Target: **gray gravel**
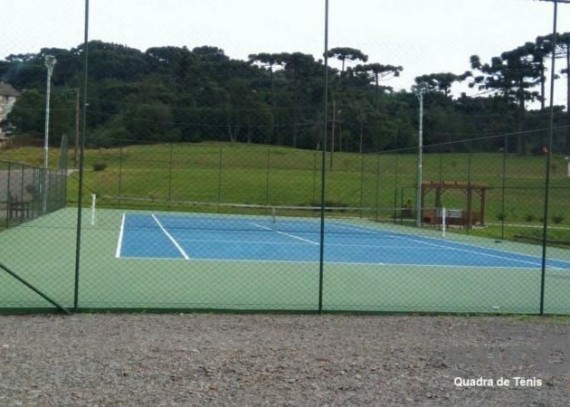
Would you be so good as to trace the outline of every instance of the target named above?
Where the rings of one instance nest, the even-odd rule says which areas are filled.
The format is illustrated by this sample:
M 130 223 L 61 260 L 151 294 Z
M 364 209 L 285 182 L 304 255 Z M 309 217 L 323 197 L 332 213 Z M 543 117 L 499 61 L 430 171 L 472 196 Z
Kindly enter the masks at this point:
M 52 316 L 0 316 L 0 406 L 184 406 L 188 405 L 289 406 L 568 406 L 570 398 L 570 319 L 530 318 L 329 315 L 323 316 L 286 315 L 223 315 L 200 314 L 170 315 L 122 315 L 85 314 L 68 317 Z M 480 377 L 494 382 L 484 387 L 457 387 L 456 378 L 475 380 Z M 512 380 L 509 386 L 497 386 L 500 378 Z M 532 378 L 522 386 L 514 377 Z

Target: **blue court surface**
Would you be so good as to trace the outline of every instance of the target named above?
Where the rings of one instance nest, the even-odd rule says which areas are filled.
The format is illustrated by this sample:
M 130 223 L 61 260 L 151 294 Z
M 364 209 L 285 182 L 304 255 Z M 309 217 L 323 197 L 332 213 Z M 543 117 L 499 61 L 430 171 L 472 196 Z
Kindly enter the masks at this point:
M 116 251 L 116 258 L 203 260 L 222 261 L 319 262 L 320 253 L 320 220 L 313 218 L 273 219 L 269 217 L 226 215 L 178 215 L 161 213 L 151 214 L 132 213 L 123 215 Z M 404 265 L 454 267 L 540 268 L 542 264 L 540 257 L 455 242 L 441 238 L 433 238 L 368 227 L 344 221 L 330 220 L 325 223 L 325 237 L 324 260 L 328 263 L 375 265 Z M 551 269 L 570 269 L 570 262 L 553 259 L 548 259 L 546 266 Z

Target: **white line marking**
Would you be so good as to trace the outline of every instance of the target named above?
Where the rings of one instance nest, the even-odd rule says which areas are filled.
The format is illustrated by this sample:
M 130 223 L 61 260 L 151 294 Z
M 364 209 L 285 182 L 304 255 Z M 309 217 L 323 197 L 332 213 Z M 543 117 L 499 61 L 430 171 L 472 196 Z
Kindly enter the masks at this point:
M 190 258 L 188 255 L 169 232 L 165 229 L 158 219 L 154 214 L 151 214 L 152 217 L 158 225 L 164 234 L 165 234 L 178 250 L 184 258 L 184 259 L 189 260 Z
M 476 250 L 472 250 L 456 248 L 443 245 L 439 245 L 434 243 L 425 242 L 410 238 L 395 236 L 397 238 L 427 245 L 441 248 L 451 250 L 470 253 L 504 260 L 537 266 L 541 266 L 541 263 L 530 261 L 516 259 L 504 256 L 496 255 L 488 253 L 481 252 Z M 559 270 L 563 270 L 561 268 L 552 266 L 548 266 L 546 267 L 555 269 Z
M 393 238 L 406 240 L 421 244 L 452 250 L 476 254 L 489 257 L 498 258 L 504 260 L 528 264 L 535 266 L 540 266 L 543 264 L 538 261 L 530 261 L 520 260 L 509 257 L 496 255 L 475 250 L 456 248 L 444 245 L 440 245 L 433 243 L 397 235 L 388 235 Z M 507 255 L 516 255 L 530 257 L 534 257 L 526 254 L 512 252 L 503 252 Z M 351 227 L 336 225 L 341 228 L 358 231 L 363 231 L 362 229 Z M 547 265 L 547 268 L 558 270 L 566 270 L 566 269 L 559 267 Z M 457 242 L 452 243 L 463 246 L 470 246 L 463 243 Z M 374 233 L 375 231 L 364 230 L 365 233 Z M 498 250 L 489 248 L 488 250 L 502 252 Z M 435 239 L 429 237 L 425 239 Z M 382 233 L 380 230 L 378 233 Z
M 117 246 L 115 256 L 115 258 L 119 258 L 121 257 L 122 245 L 124 233 L 124 229 L 125 223 L 126 213 L 123 213 L 121 223 L 120 229 Z
M 278 234 L 279 234 L 295 239 L 308 243 L 315 245 L 319 245 L 320 243 L 294 235 L 272 229 L 268 227 L 255 223 L 251 222 L 254 226 L 268 230 L 273 231 Z
M 457 265 L 435 264 L 392 263 L 375 263 L 347 262 L 329 261 L 325 264 L 332 265 L 344 265 L 366 267 L 372 267 L 376 266 L 386 268 L 397 266 L 425 268 L 450 269 L 454 270 L 461 269 L 474 270 L 472 269 L 511 271 L 537 273 L 536 269 L 523 266 L 515 267 L 499 266 Z M 264 264 L 268 263 L 289 264 L 309 264 L 314 265 L 319 264 L 318 260 L 313 261 L 281 260 L 236 259 L 203 258 L 192 257 L 192 262 L 212 262 L 235 263 L 259 263 Z M 123 260 L 138 261 L 166 261 L 170 262 L 183 261 L 183 259 L 177 258 L 143 257 L 134 257 L 129 256 L 120 258 Z M 388 270 L 397 273 L 402 271 L 398 269 Z M 570 269 L 558 269 L 563 272 L 570 272 Z M 549 271 L 550 274 L 555 271 Z M 553 278 L 558 275 L 552 275 Z

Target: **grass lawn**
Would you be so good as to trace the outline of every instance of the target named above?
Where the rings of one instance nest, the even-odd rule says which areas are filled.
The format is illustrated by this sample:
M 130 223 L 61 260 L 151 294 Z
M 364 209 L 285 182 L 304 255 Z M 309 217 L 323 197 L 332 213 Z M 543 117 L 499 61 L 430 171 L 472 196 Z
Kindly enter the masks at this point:
M 99 195 L 99 205 L 113 207 L 129 205 L 170 208 L 172 203 L 188 201 L 274 205 L 319 206 L 321 183 L 321 152 L 282 147 L 209 142 L 196 144 L 174 144 L 138 145 L 86 151 L 84 202 L 89 204 L 91 192 Z M 488 187 L 486 201 L 486 228 L 468 232 L 496 238 L 503 237 L 528 236 L 531 243 L 536 237 L 544 215 L 544 157 L 478 153 L 428 154 L 424 155 L 423 181 L 455 181 L 482 184 Z M 389 208 L 402 207 L 406 201 L 415 202 L 417 161 L 415 154 L 360 154 L 335 152 L 332 162 L 329 153 L 326 157 L 326 206 L 381 208 L 379 214 L 393 215 Z M 551 239 L 560 242 L 570 241 L 570 232 L 563 227 L 570 227 L 570 181 L 566 173 L 566 160 L 555 156 L 552 163 L 549 217 Z M 27 147 L 0 152 L 0 159 L 18 161 L 40 165 L 43 151 L 39 148 Z M 466 198 L 463 191 L 449 191 L 444 194 L 442 204 L 448 208 L 466 209 Z M 71 176 L 68 189 L 69 204 L 77 204 L 78 172 Z M 425 207 L 435 205 L 433 193 L 426 195 Z M 50 162 L 57 163 L 57 150 L 52 148 Z M 105 164 L 103 171 L 93 171 L 96 163 Z M 149 201 L 129 201 L 125 198 L 142 198 Z M 475 211 L 479 206 L 477 195 L 474 201 Z

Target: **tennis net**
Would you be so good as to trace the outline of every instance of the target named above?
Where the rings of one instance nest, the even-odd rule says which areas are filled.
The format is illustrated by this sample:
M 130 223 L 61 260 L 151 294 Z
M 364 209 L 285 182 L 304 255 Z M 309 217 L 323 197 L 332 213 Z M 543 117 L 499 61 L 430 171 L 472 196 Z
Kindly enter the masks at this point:
M 152 228 L 161 227 L 171 230 L 181 229 L 196 230 L 255 231 L 274 231 L 290 233 L 321 233 L 321 214 L 324 209 L 324 233 L 329 234 L 339 233 L 348 234 L 360 234 L 391 227 L 416 227 L 415 213 L 408 208 L 379 208 L 336 206 L 324 206 L 261 205 L 255 204 L 176 201 L 124 197 L 97 197 L 97 204 L 93 203 L 91 211 L 92 224 L 96 224 L 97 213 L 108 208 L 120 208 L 125 214 L 124 221 L 126 226 L 133 228 Z M 437 223 L 429 226 L 441 229 L 441 215 Z M 436 211 L 441 214 L 441 210 Z

